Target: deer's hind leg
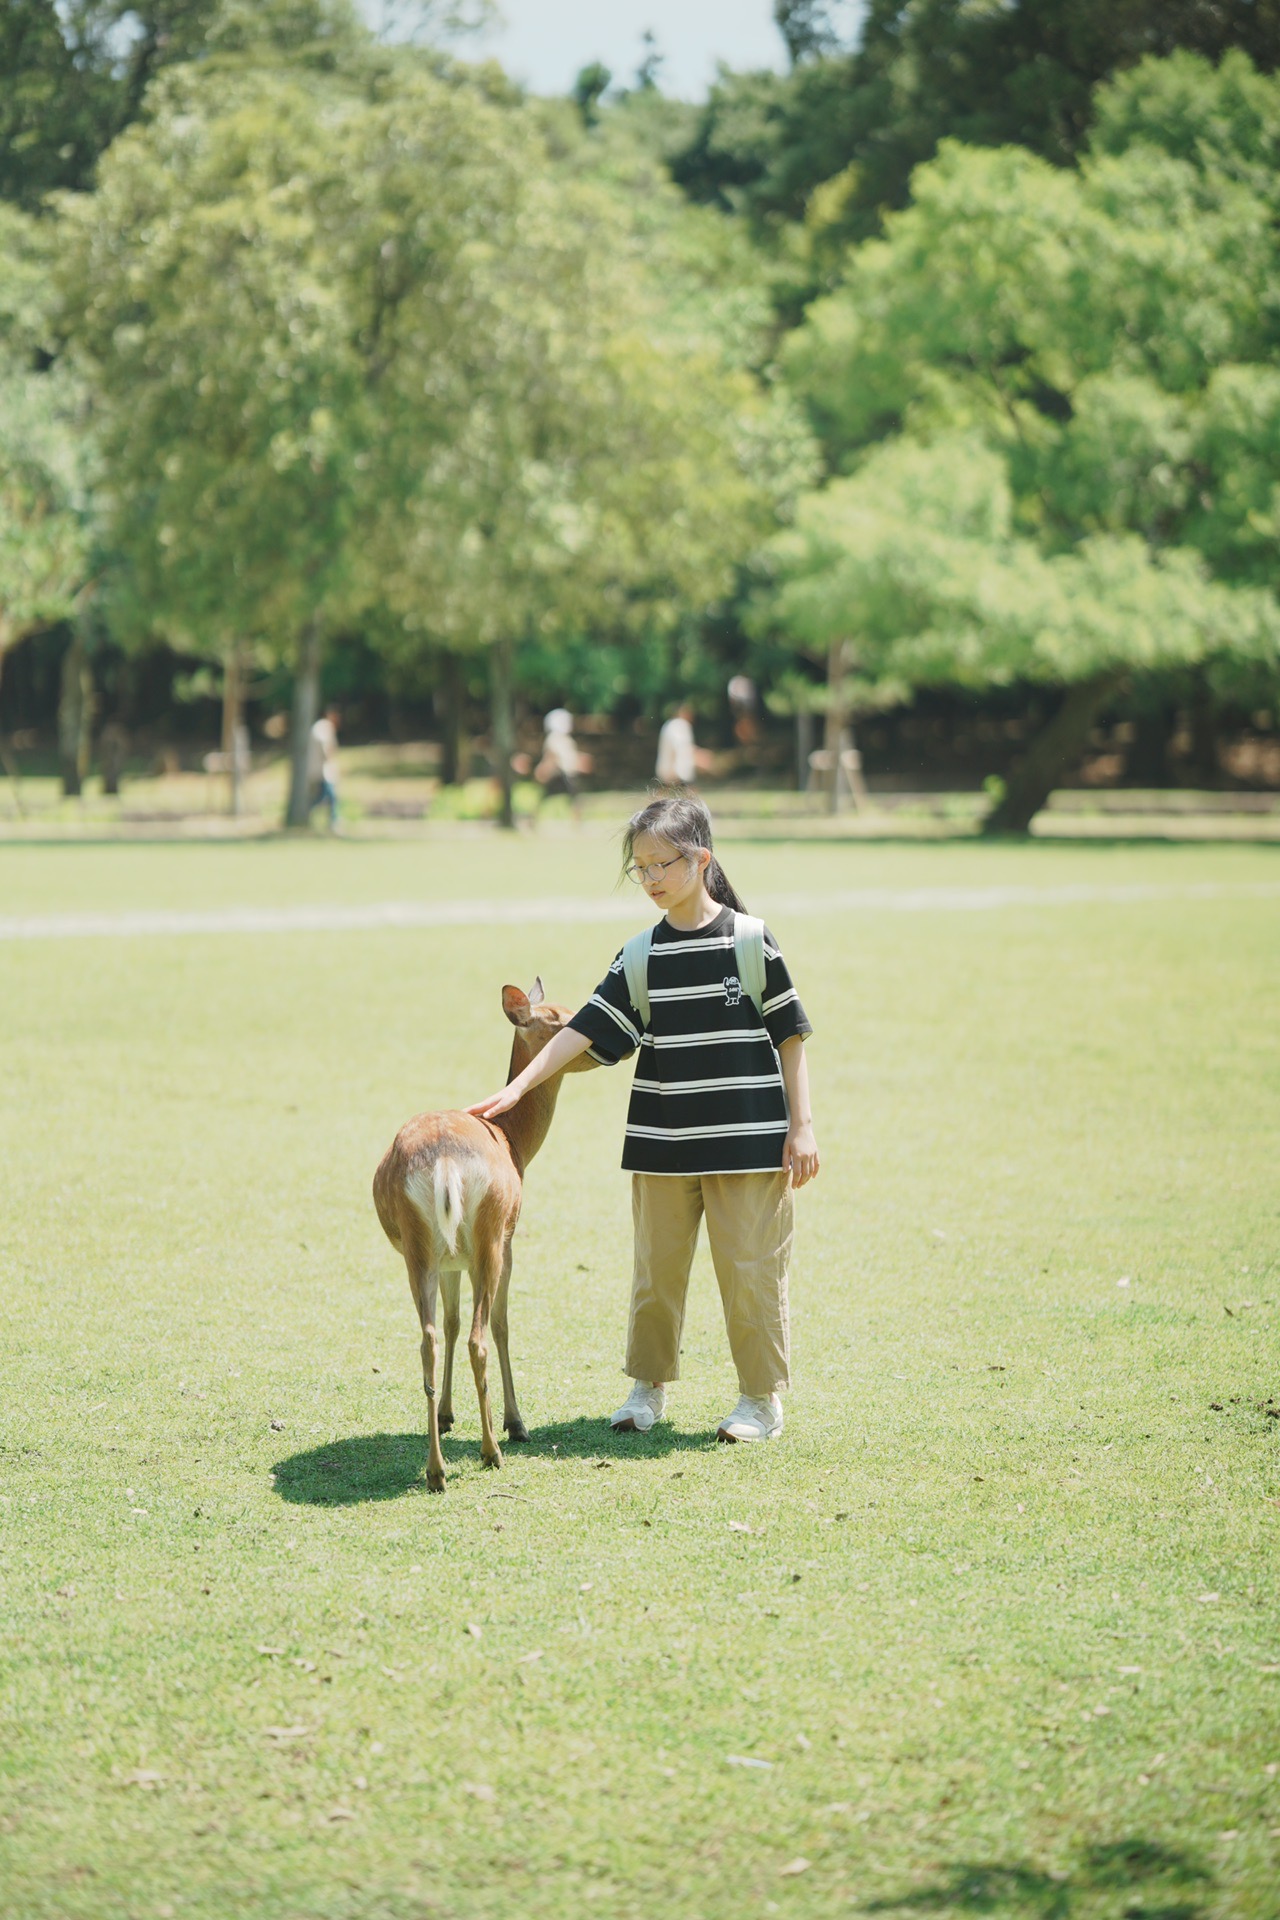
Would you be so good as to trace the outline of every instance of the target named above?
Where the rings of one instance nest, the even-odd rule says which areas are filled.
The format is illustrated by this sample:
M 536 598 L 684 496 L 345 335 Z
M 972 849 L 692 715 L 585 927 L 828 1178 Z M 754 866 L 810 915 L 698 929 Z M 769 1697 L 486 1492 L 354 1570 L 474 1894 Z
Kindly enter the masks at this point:
M 490 1239 L 486 1236 L 475 1245 L 471 1268 L 473 1291 L 473 1317 L 468 1342 L 469 1353 L 478 1396 L 482 1432 L 481 1456 L 484 1466 L 498 1468 L 502 1466 L 502 1454 L 494 1432 L 487 1375 L 489 1319 L 501 1277 L 503 1257 L 503 1239 Z
M 441 1448 L 436 1385 L 438 1348 L 438 1336 L 435 1319 L 439 1275 L 420 1245 L 416 1236 L 406 1238 L 404 1252 L 410 1285 L 419 1316 L 421 1331 L 421 1349 L 424 1391 L 428 1400 L 429 1446 L 427 1485 L 430 1492 L 444 1492 L 446 1480 L 445 1464 Z
M 460 1329 L 460 1296 L 461 1270 L 452 1268 L 443 1268 L 440 1273 L 440 1287 L 445 1339 L 443 1376 L 438 1417 L 440 1433 L 448 1432 L 455 1425 L 452 1396 L 455 1349 Z
M 504 1243 L 502 1267 L 492 1313 L 492 1328 L 500 1366 L 503 1388 L 503 1426 L 511 1443 L 528 1442 L 530 1435 L 518 1408 L 508 1345 L 508 1300 L 512 1266 L 512 1239 L 509 1234 Z

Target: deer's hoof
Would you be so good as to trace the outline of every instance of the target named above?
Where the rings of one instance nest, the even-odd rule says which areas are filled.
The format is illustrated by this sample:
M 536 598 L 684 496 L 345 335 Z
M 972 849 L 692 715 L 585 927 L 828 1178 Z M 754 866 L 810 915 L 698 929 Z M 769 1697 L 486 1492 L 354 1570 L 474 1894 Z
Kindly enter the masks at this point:
M 443 1434 L 451 1431 L 455 1423 L 452 1412 L 441 1412 L 437 1420 L 438 1431 Z
M 429 1469 L 426 1478 L 427 1489 L 429 1493 L 443 1493 L 446 1488 L 446 1473 L 442 1470 L 433 1470 Z
M 496 1450 L 491 1454 L 482 1454 L 482 1464 L 485 1468 L 495 1470 L 500 1469 L 503 1464 L 503 1457 L 500 1450 Z
M 530 1434 L 522 1419 L 517 1419 L 503 1424 L 509 1443 L 516 1444 L 527 1443 L 530 1439 Z

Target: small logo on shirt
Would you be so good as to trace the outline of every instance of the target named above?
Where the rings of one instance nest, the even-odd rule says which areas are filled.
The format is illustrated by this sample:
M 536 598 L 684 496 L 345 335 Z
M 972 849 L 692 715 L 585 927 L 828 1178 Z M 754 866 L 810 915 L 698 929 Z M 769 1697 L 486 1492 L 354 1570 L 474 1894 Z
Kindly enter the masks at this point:
M 724 988 L 726 1006 L 735 1007 L 739 1005 L 742 995 L 742 988 L 740 980 L 736 975 L 725 977 L 722 984 Z

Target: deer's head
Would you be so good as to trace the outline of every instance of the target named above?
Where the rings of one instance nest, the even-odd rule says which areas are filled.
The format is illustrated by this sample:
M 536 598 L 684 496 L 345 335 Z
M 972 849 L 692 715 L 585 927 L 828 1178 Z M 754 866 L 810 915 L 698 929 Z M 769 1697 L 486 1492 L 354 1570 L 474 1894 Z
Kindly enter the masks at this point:
M 542 983 L 539 976 L 527 994 L 517 987 L 508 984 L 502 988 L 503 1011 L 516 1030 L 512 1053 L 513 1074 L 527 1065 L 572 1018 L 573 1008 L 546 1002 Z M 567 1072 L 581 1071 L 598 1064 L 584 1052 L 569 1064 Z

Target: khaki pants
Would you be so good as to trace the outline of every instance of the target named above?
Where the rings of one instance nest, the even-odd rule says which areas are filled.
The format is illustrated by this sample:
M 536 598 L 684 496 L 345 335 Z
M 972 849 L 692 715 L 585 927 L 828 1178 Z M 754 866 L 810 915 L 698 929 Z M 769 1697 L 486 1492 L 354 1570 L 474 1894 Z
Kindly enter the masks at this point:
M 788 1176 L 780 1171 L 692 1176 L 632 1175 L 635 1258 L 625 1371 L 635 1379 L 664 1383 L 677 1380 L 688 1283 L 703 1213 L 741 1392 L 760 1399 L 789 1385 L 788 1267 L 793 1231 L 793 1198 Z

